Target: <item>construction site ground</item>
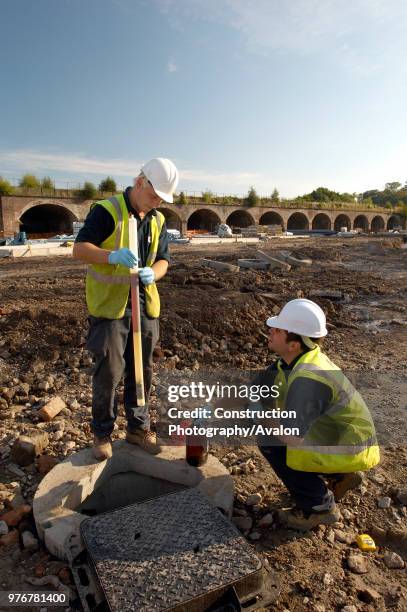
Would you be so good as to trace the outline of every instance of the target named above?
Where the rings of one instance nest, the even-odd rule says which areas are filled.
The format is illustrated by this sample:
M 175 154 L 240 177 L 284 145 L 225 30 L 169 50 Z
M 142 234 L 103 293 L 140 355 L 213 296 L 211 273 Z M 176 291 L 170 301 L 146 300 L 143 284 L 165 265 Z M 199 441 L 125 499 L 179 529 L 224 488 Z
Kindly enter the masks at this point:
M 318 302 L 328 314 L 329 334 L 324 344 L 326 353 L 345 370 L 361 376 L 362 392 L 374 416 L 381 445 L 381 465 L 365 475 L 361 488 L 349 493 L 339 504 L 342 514 L 341 524 L 304 533 L 281 528 L 271 516 L 269 527 L 261 527 L 263 518 L 290 504 L 289 496 L 255 446 L 211 447 L 211 451 L 227 465 L 236 483 L 235 516 L 248 519 L 240 522 L 243 533 L 265 561 L 267 567 L 277 572 L 281 583 L 280 597 L 266 609 L 280 611 L 340 611 L 407 610 L 407 568 L 390 569 L 388 560 L 392 551 L 407 561 L 407 446 L 406 442 L 407 392 L 407 253 L 400 238 L 345 238 L 317 238 L 301 239 L 276 238 L 258 245 L 186 245 L 171 247 L 172 261 L 168 274 L 159 284 L 162 306 L 160 343 L 155 352 L 156 381 L 162 369 L 190 375 L 209 370 L 261 370 L 275 358 L 267 347 L 266 317 L 276 313 L 287 300 L 305 296 Z M 10 449 L 17 436 L 37 430 L 47 431 L 50 442 L 43 455 L 59 461 L 91 443 L 90 418 L 92 361 L 86 350 L 87 316 L 84 294 L 85 265 L 69 258 L 46 257 L 0 261 L 0 518 L 12 496 L 20 493 L 29 505 L 42 476 L 38 460 L 25 468 L 11 462 Z M 69 571 L 42 548 L 31 553 L 18 542 L 0 548 L 0 590 L 30 587 L 25 578 L 55 575 L 63 583 L 70 583 Z M 203 257 L 236 264 L 238 258 L 253 258 L 258 248 L 272 255 L 282 248 L 313 259 L 313 265 L 283 270 L 248 270 L 220 272 L 201 266 Z M 53 396 L 60 396 L 68 405 L 49 423 L 41 423 L 36 412 L 39 406 Z M 354 542 L 356 534 L 369 533 L 377 540 L 377 552 L 361 553 Z M 123 438 L 126 431 L 122 405 L 113 438 Z M 350 567 L 349 556 L 362 557 L 360 574 Z M 255 505 L 246 504 L 248 496 L 259 492 Z M 156 414 L 157 400 L 154 392 L 151 403 L 153 419 Z M 22 529 L 34 530 L 29 517 Z M 385 497 L 391 498 L 386 508 L 379 507 Z

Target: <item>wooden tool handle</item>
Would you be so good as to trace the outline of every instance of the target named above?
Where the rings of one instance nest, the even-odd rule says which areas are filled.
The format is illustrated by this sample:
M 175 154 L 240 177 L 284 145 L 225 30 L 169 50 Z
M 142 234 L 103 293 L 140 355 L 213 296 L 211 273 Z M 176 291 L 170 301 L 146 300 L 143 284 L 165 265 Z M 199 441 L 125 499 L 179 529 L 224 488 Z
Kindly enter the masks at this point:
M 139 293 L 139 287 L 138 268 L 132 268 L 130 271 L 131 293 L 132 321 L 133 350 L 136 388 L 136 400 L 138 406 L 145 406 L 144 384 L 143 363 L 142 351 L 141 328 Z M 129 215 L 129 248 L 139 258 L 138 247 L 137 221 L 133 215 Z

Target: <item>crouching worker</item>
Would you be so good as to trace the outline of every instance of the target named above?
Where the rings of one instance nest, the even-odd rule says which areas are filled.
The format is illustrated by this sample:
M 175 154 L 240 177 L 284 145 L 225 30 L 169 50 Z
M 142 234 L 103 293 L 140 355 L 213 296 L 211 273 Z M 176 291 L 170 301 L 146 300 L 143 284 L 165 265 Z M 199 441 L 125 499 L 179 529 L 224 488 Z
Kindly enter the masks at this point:
M 267 321 L 270 331 L 268 346 L 281 358 L 260 374 L 252 384 L 279 385 L 279 396 L 273 405 L 281 410 L 292 411 L 290 419 L 273 420 L 273 425 L 283 425 L 299 431 L 299 435 L 290 435 L 272 439 L 265 437 L 258 441 L 260 450 L 287 488 L 295 502 L 295 508 L 279 511 L 280 522 L 288 527 L 296 529 L 310 529 L 320 524 L 331 524 L 339 520 L 340 515 L 335 503 L 350 489 L 355 488 L 361 481 L 360 471 L 368 470 L 379 463 L 380 457 L 373 421 L 364 400 L 340 369 L 322 351 L 319 345 L 321 338 L 327 335 L 325 314 L 317 304 L 307 299 L 295 299 L 285 305 L 278 316 L 270 317 Z

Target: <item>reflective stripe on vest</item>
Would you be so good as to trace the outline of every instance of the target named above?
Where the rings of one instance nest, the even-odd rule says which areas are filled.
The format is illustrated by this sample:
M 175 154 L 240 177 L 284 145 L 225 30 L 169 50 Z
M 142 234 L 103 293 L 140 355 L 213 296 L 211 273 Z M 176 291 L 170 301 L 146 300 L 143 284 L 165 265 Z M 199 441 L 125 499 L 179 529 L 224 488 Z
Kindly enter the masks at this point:
M 138 283 L 137 275 L 131 275 L 128 269 L 123 266 L 106 264 L 93 264 L 88 267 L 86 282 L 86 297 L 89 311 L 93 316 L 114 319 L 123 317 L 128 298 L 129 287 Z M 120 195 L 94 204 L 101 205 L 112 215 L 115 225 L 114 231 L 99 247 L 114 250 L 129 246 L 128 237 L 128 211 L 124 196 Z M 156 211 L 156 215 L 151 217 L 149 223 L 149 229 L 151 233 L 151 240 L 146 265 L 152 267 L 158 251 L 159 238 L 165 219 L 161 212 Z M 160 310 L 160 303 L 158 291 L 155 282 L 144 287 L 146 313 L 152 318 L 158 318 Z

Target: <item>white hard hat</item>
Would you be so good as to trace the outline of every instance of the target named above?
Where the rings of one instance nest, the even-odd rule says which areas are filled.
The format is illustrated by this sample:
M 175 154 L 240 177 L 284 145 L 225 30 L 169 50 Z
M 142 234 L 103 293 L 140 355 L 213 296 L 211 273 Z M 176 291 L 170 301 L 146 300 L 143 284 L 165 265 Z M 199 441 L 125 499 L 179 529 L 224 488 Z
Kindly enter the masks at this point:
M 326 318 L 322 309 L 313 301 L 301 298 L 292 300 L 285 304 L 278 316 L 269 317 L 266 322 L 269 327 L 282 329 L 309 338 L 319 338 L 327 335 L 326 322 Z
M 163 200 L 169 203 L 173 203 L 173 194 L 178 186 L 179 174 L 177 168 L 171 160 L 164 158 L 153 158 L 143 166 L 142 165 L 141 171 L 151 183 L 156 194 Z

